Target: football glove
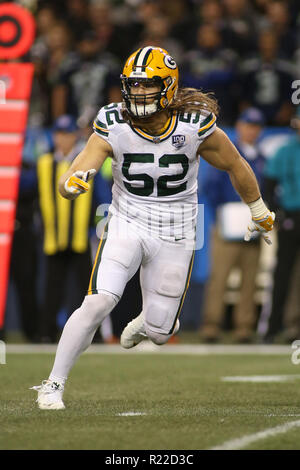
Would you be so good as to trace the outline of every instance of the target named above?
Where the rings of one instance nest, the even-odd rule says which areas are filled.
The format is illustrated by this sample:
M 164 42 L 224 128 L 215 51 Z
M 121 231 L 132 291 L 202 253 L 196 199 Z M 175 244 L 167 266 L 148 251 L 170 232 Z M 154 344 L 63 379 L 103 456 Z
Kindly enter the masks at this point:
M 265 214 L 264 214 L 260 217 L 252 217 L 252 219 L 249 225 L 246 233 L 244 239 L 245 241 L 249 241 L 251 239 L 252 233 L 256 231 L 261 232 L 262 235 L 267 244 L 271 245 L 273 243 L 272 242 L 267 232 L 269 232 L 273 229 L 275 218 L 275 213 L 268 210 L 267 210 Z
M 65 191 L 74 195 L 79 195 L 84 193 L 88 191 L 90 187 L 88 180 L 92 178 L 96 173 L 96 169 L 91 169 L 85 172 L 80 170 L 75 171 L 66 181 L 64 185 Z

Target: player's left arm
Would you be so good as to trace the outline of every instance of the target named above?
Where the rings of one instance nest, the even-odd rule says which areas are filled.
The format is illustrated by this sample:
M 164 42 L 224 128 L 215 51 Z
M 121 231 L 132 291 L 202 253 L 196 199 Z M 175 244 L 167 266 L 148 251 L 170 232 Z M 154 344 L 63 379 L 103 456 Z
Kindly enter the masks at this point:
M 252 232 L 257 231 L 262 232 L 263 236 L 267 243 L 271 243 L 270 239 L 265 233 L 272 230 L 275 218 L 275 214 L 270 212 L 262 199 L 261 194 L 257 180 L 253 171 L 249 165 L 226 135 L 221 129 L 217 129 L 201 143 L 198 149 L 198 153 L 210 164 L 216 168 L 225 171 L 229 174 L 233 186 L 242 199 L 249 207 L 252 216 L 252 220 L 248 227 L 245 237 L 246 242 L 250 240 Z

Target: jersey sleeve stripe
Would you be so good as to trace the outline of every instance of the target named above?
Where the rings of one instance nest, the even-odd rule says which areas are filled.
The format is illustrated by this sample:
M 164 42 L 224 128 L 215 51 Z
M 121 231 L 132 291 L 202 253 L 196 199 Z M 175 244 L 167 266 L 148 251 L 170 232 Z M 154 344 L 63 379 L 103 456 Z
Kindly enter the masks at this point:
M 107 129 L 107 125 L 99 120 L 97 117 L 94 122 L 99 126 L 104 129 Z
M 94 126 L 94 132 L 97 134 L 101 135 L 105 137 L 108 137 L 109 135 L 109 133 L 108 132 L 104 132 L 98 129 L 97 130 Z
M 109 134 L 109 130 L 102 128 L 95 123 L 97 122 L 94 122 L 93 125 L 95 132 L 96 132 L 105 136 L 108 136 Z
M 201 136 L 206 132 L 215 124 L 216 120 L 216 116 L 212 115 L 211 115 L 208 117 L 212 116 L 212 119 L 205 125 L 201 127 L 200 128 L 198 131 L 198 136 Z M 204 123 L 208 118 L 203 122 L 204 125 Z
M 200 130 L 208 124 L 213 118 L 213 114 L 211 112 L 204 120 L 200 125 L 202 126 L 198 129 Z

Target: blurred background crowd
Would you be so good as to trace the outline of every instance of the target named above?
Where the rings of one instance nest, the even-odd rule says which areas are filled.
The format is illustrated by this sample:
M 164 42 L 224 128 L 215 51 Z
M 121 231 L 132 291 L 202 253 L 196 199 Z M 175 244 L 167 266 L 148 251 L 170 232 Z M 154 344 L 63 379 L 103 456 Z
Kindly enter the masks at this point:
M 128 56 L 139 47 L 150 45 L 163 47 L 173 56 L 179 66 L 181 86 L 193 87 L 214 93 L 220 105 L 219 126 L 225 130 L 254 170 L 268 205 L 277 213 L 277 224 L 272 247 L 264 246 L 258 238 L 247 244 L 242 241 L 244 210 L 226 175 L 201 162 L 199 176 L 199 204 L 204 205 L 204 214 L 200 211 L 199 224 L 204 242 L 203 248 L 197 251 L 190 286 L 181 315 L 182 331 L 196 333 L 197 341 L 280 342 L 300 338 L 299 256 L 300 220 L 300 113 L 292 96 L 300 76 L 300 8 L 298 0 L 56 0 L 49 1 L 27 0 L 19 2 L 31 10 L 36 20 L 37 36 L 30 52 L 21 60 L 33 62 L 35 70 L 25 143 L 6 312 L 5 334 L 18 329 L 26 340 L 37 342 L 55 342 L 68 316 L 81 302 L 87 286 L 98 239 L 97 225 L 104 214 L 96 214 L 96 206 L 110 203 L 112 182 L 109 160 L 94 181 L 91 200 L 82 202 L 87 218 L 84 234 L 78 232 L 77 220 L 79 211 L 73 204 L 68 207 L 59 202 L 55 187 L 55 177 L 65 170 L 91 133 L 91 124 L 101 106 L 121 100 L 119 75 Z M 141 298 L 137 274 L 129 283 L 122 300 L 102 327 L 97 341 L 116 342 L 124 325 L 141 311 Z M 51 237 L 52 223 L 62 237 L 54 243 Z
M 163 47 L 175 58 L 180 68 L 181 85 L 195 87 L 214 92 L 221 106 L 220 124 L 233 125 L 240 110 L 250 105 L 258 106 L 264 113 L 267 126 L 289 125 L 292 112 L 290 96 L 291 83 L 296 77 L 300 61 L 299 5 L 297 1 L 245 0 L 160 0 L 151 1 L 130 0 L 67 0 L 63 1 L 39 2 L 35 13 L 38 36 L 29 56 L 35 65 L 35 76 L 29 125 L 50 125 L 57 116 L 67 112 L 77 116 L 82 126 L 92 118 L 99 107 L 106 103 L 120 100 L 119 76 L 121 68 L 130 53 L 140 47 L 150 45 Z

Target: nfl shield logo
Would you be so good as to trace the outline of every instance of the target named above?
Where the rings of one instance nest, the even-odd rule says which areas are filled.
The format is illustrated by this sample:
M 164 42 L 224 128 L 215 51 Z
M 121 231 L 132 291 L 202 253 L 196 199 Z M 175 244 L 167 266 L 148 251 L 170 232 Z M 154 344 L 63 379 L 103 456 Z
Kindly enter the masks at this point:
M 185 143 L 185 136 L 183 135 L 176 135 L 172 136 L 172 145 L 173 145 L 177 148 L 178 148 L 182 147 Z

